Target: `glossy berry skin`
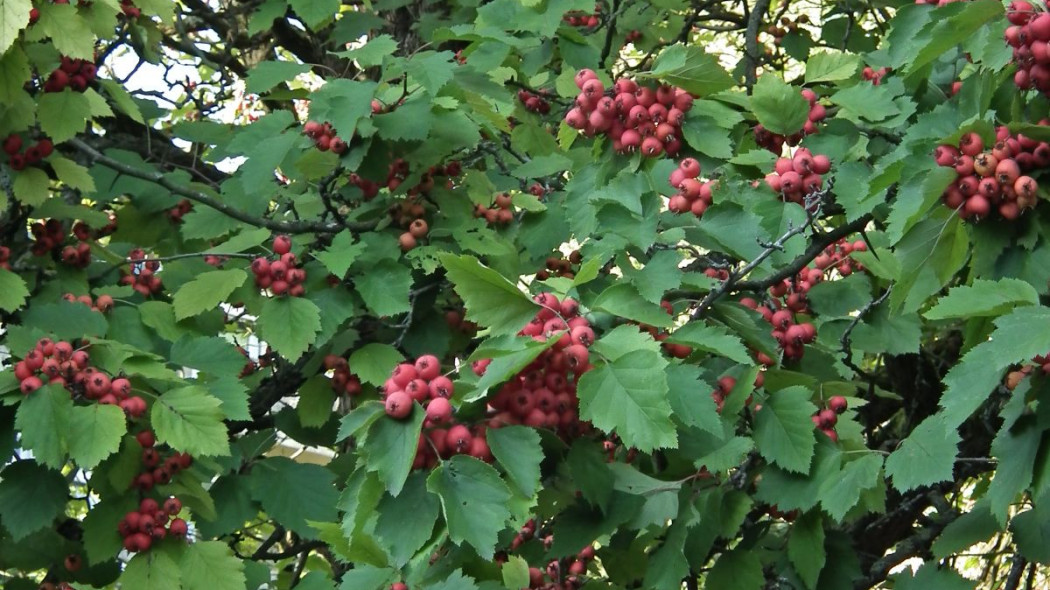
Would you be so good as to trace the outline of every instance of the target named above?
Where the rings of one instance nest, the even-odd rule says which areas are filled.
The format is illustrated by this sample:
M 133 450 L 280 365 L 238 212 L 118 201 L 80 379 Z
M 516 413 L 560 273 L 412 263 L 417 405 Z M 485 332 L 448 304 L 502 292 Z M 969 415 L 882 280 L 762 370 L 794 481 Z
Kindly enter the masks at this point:
M 398 420 L 406 418 L 412 411 L 414 404 L 412 397 L 403 391 L 396 391 L 388 395 L 385 404 L 385 412 L 391 417 Z

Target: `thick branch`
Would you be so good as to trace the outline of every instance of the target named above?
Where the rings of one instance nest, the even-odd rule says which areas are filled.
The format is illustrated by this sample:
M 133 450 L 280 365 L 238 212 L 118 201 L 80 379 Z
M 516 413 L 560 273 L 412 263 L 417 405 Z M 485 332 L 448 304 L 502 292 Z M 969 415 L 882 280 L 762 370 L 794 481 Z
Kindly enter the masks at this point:
M 770 5 L 770 0 L 756 0 L 748 16 L 745 34 L 745 83 L 749 94 L 757 79 L 757 69 L 759 65 L 759 59 L 761 54 L 758 41 L 758 34 L 764 17 Z

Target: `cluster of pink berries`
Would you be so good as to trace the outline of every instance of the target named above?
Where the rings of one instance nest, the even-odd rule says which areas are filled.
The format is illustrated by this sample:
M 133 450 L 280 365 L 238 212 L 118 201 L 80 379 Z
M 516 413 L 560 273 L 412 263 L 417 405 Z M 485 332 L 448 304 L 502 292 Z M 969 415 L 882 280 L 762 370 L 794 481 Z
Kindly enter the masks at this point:
M 3 142 L 3 150 L 8 157 L 8 165 L 15 171 L 20 171 L 29 166 L 35 165 L 53 153 L 53 142 L 47 138 L 42 138 L 32 145 L 23 150 L 25 143 L 20 135 L 11 133 Z
M 292 243 L 290 237 L 281 234 L 273 240 L 272 249 L 277 258 L 272 261 L 266 257 L 261 256 L 254 259 L 251 264 L 251 269 L 254 275 L 256 286 L 262 289 L 269 289 L 274 296 L 288 295 L 294 297 L 300 297 L 306 292 L 303 284 L 307 276 L 304 269 L 297 267 L 297 258 L 291 251 Z
M 724 376 L 718 380 L 716 388 L 711 392 L 711 396 L 716 404 L 716 409 L 720 414 L 723 410 L 725 401 L 738 382 L 736 378 L 731 376 Z M 756 390 L 764 385 L 764 372 L 760 371 L 757 375 L 753 385 Z M 749 395 L 745 402 L 746 405 L 750 405 L 753 399 L 753 395 Z M 756 407 L 756 410 L 760 408 Z
M 597 27 L 601 21 L 601 15 L 603 8 L 601 2 L 596 2 L 594 6 L 594 12 L 589 14 L 583 11 L 570 11 L 563 16 L 563 21 L 571 26 L 586 28 L 590 28 Z
M 668 209 L 672 212 L 680 214 L 690 212 L 700 219 L 706 210 L 712 203 L 713 190 L 717 185 L 717 181 L 699 181 L 701 169 L 700 163 L 695 158 L 685 158 L 679 164 L 678 168 L 672 171 L 669 178 L 670 185 L 680 192 L 670 197 L 668 203 Z
M 890 71 L 887 67 L 881 67 L 876 70 L 866 65 L 862 71 L 862 78 L 867 81 L 869 81 L 875 86 L 879 86 L 883 77 Z
M 817 134 L 819 130 L 816 124 L 826 119 L 826 110 L 824 106 L 818 103 L 818 96 L 811 89 L 801 89 L 801 95 L 808 101 L 809 109 L 807 120 L 799 131 L 787 136 L 774 133 L 766 129 L 760 123 L 754 127 L 754 136 L 756 144 L 778 155 L 781 153 L 784 145 L 795 146 L 807 135 Z
M 578 269 L 578 265 L 582 262 L 582 255 L 579 250 L 571 252 L 568 258 L 549 256 L 545 262 L 545 268 L 536 273 L 536 280 L 546 280 L 553 276 L 563 277 L 571 279 L 575 277 L 575 273 Z
M 182 510 L 182 503 L 176 497 L 168 497 L 161 507 L 155 499 L 147 498 L 142 500 L 138 510 L 126 513 L 118 525 L 118 531 L 122 537 L 124 548 L 130 552 L 143 552 L 149 550 L 154 541 L 160 541 L 169 535 L 175 538 L 185 538 L 188 532 L 188 525 L 183 519 L 177 518 L 177 514 Z
M 934 158 L 939 165 L 956 169 L 956 180 L 943 193 L 942 200 L 946 206 L 958 210 L 959 217 L 981 219 L 989 216 L 995 210 L 1006 220 L 1016 220 L 1023 210 L 1034 207 L 1037 201 L 1038 184 L 1031 176 L 1023 175 L 1024 170 L 1050 165 L 1050 144 L 1019 135 L 1012 136 L 1006 127 L 1000 125 L 996 133 L 996 144 L 988 151 L 978 133 L 968 133 L 961 136 L 958 147 L 943 144 L 935 149 Z M 1048 124 L 1046 119 L 1039 124 Z
M 162 280 L 155 274 L 160 268 L 160 262 L 156 260 L 148 260 L 143 249 L 137 248 L 128 253 L 128 258 L 130 262 L 129 270 L 124 273 L 121 279 L 121 284 L 130 285 L 137 292 L 147 297 L 162 291 L 163 287 Z
M 548 114 L 551 107 L 550 103 L 547 99 L 547 91 L 543 88 L 536 93 L 522 89 L 517 94 L 519 100 L 524 106 L 526 110 L 543 115 Z
M 618 79 L 609 95 L 594 71 L 584 68 L 575 74 L 575 82 L 580 91 L 574 107 L 565 116 L 565 123 L 575 129 L 581 130 L 588 136 L 605 133 L 611 138 L 615 151 L 623 153 L 631 153 L 639 149 L 644 156 L 656 157 L 665 152 L 670 155 L 676 155 L 681 147 L 681 126 L 693 103 L 693 96 L 684 90 L 666 84 L 654 89 L 642 86 L 630 79 Z
M 75 92 L 84 92 L 97 77 L 97 69 L 94 63 L 87 60 L 62 57 L 60 66 L 51 72 L 43 87 L 44 92 L 60 92 L 68 87 Z
M 814 266 L 823 272 L 834 267 L 842 277 L 848 276 L 856 271 L 863 271 L 864 267 L 861 263 L 851 258 L 850 253 L 857 251 L 867 251 L 867 245 L 862 239 L 850 242 L 843 238 L 826 247 L 823 252 L 814 259 Z
M 75 303 L 78 302 L 88 306 L 93 310 L 105 313 L 112 309 L 114 302 L 113 298 L 109 295 L 100 295 L 97 299 L 93 299 L 90 295 L 85 294 L 78 297 L 72 293 L 67 293 L 62 296 L 67 301 Z
M 776 162 L 774 172 L 766 175 L 765 182 L 772 190 L 780 195 L 781 200 L 805 206 L 805 196 L 821 190 L 823 183 L 822 175 L 827 173 L 831 166 L 829 158 L 822 154 L 813 154 L 806 148 L 798 148 L 792 158 L 779 158 Z
M 495 197 L 492 205 L 488 207 L 479 204 L 474 206 L 474 217 L 485 219 L 486 223 L 490 225 L 508 225 L 514 220 L 514 212 L 512 206 L 512 199 L 510 195 L 506 193 L 499 193 Z
M 344 153 L 348 146 L 346 141 L 336 135 L 335 131 L 330 123 L 319 123 L 315 121 L 308 121 L 303 128 L 303 133 L 313 140 L 318 150 L 323 151 L 331 151 L 338 155 Z
M 425 213 L 425 207 L 421 196 L 415 195 L 390 206 L 390 213 L 396 223 L 406 230 L 399 237 L 399 243 L 402 250 L 407 252 L 417 246 L 418 241 L 426 237 L 429 231 L 429 225 L 423 217 Z
M 568 558 L 551 560 L 544 570 L 534 567 L 529 567 L 529 589 L 556 590 L 576 590 L 582 587 L 585 581 L 582 577 L 587 573 L 588 564 L 595 559 L 595 552 L 592 546 L 587 546 L 581 550 L 574 556 Z M 549 535 L 544 541 L 545 546 L 549 547 L 553 542 L 553 535 Z
M 1005 42 L 1013 48 L 1013 61 L 1018 68 L 1014 75 L 1015 86 L 1023 90 L 1034 88 L 1046 95 L 1050 96 L 1050 14 L 1041 9 L 1037 9 L 1030 3 L 1024 0 L 1016 0 L 1011 2 L 1007 10 L 1007 18 L 1011 24 L 1004 33 Z
M 66 239 L 66 232 L 65 227 L 61 221 L 57 219 L 47 219 L 49 220 L 34 222 L 30 227 L 30 232 L 35 240 L 30 249 L 33 255 L 38 256 L 43 256 L 60 248 L 64 243 Z M 67 258 L 63 255 L 63 259 Z
M 192 456 L 187 453 L 169 452 L 167 457 L 162 458 L 160 451 L 156 448 L 156 441 L 154 433 L 149 430 L 144 430 L 136 434 L 136 439 L 143 448 L 141 456 L 142 469 L 132 482 L 132 487 L 147 492 L 157 485 L 164 485 L 170 482 L 177 473 L 190 467 L 193 462 Z
M 359 377 L 350 371 L 347 360 L 337 355 L 327 355 L 324 359 L 324 366 L 327 371 L 332 371 L 331 384 L 333 391 L 340 395 L 344 394 L 354 397 L 360 394 L 362 390 L 362 385 Z
M 838 437 L 835 427 L 839 416 L 847 410 L 848 404 L 846 399 L 841 396 L 833 396 L 828 401 L 825 408 L 817 411 L 812 417 L 814 425 L 834 442 L 838 442 Z
M 745 306 L 760 312 L 765 320 L 773 326 L 772 335 L 777 341 L 784 354 L 784 358 L 791 360 L 798 360 L 802 358 L 804 351 L 804 345 L 813 342 L 817 335 L 815 327 L 812 323 L 804 322 L 796 323 L 795 312 L 788 308 L 781 308 L 779 300 L 774 300 L 772 304 L 760 305 L 754 300 L 750 298 L 744 298 L 739 302 Z M 771 364 L 772 360 L 759 352 L 759 361 L 763 364 Z M 790 295 L 799 297 L 804 303 L 804 298 L 797 292 Z
M 535 317 L 518 333 L 542 342 L 555 337 L 556 342 L 505 384 L 487 401 L 492 411 L 489 420 L 490 427 L 511 424 L 522 424 L 536 428 L 548 428 L 557 432 L 565 439 L 572 439 L 589 430 L 589 426 L 579 420 L 576 387 L 580 377 L 591 369 L 589 350 L 595 339 L 595 333 L 588 320 L 579 314 L 579 304 L 571 298 L 560 300 L 553 293 L 542 293 L 533 297 L 542 307 Z M 483 375 L 491 360 L 477 360 L 471 365 L 476 374 Z
M 178 224 L 182 223 L 182 218 L 191 211 L 193 207 L 191 201 L 187 199 L 182 199 L 173 207 L 167 211 L 167 216 L 172 223 Z

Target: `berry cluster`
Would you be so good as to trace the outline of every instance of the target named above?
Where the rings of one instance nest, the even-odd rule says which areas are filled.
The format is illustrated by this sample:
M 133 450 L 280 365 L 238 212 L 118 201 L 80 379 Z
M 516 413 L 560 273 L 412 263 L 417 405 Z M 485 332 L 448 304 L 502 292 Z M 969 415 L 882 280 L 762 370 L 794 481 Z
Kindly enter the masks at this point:
M 536 280 L 545 280 L 553 276 L 561 277 L 570 279 L 575 277 L 575 272 L 582 260 L 582 255 L 579 250 L 571 252 L 568 258 L 564 258 L 552 256 L 547 257 L 545 264 L 545 268 L 536 273 Z
M 362 177 L 356 173 L 351 173 L 348 178 L 350 184 L 356 186 L 363 192 L 364 200 L 369 201 L 377 196 L 381 186 L 375 181 Z
M 833 268 L 838 271 L 839 275 L 845 277 L 856 271 L 863 271 L 865 266 L 849 257 L 853 251 L 867 251 L 867 245 L 862 239 L 850 242 L 843 238 L 826 247 L 823 252 L 814 259 L 813 263 L 816 268 L 823 271 Z
M 0 246 L 0 269 L 11 271 L 10 258 L 11 253 L 10 248 L 4 246 Z
M 359 377 L 351 372 L 348 365 L 347 360 L 337 355 L 327 355 L 324 359 L 324 366 L 327 371 L 332 371 L 331 384 L 333 391 L 340 395 L 345 394 L 353 397 L 359 395 L 362 390 L 362 385 Z
M 77 296 L 71 293 L 67 293 L 63 295 L 63 299 L 70 302 L 79 302 L 85 304 L 93 310 L 105 313 L 111 310 L 114 304 L 113 298 L 109 295 L 101 295 L 95 299 L 88 295 Z
M 867 65 L 862 71 L 862 78 L 867 81 L 869 81 L 875 86 L 879 86 L 883 77 L 889 72 L 889 69 L 885 67 L 881 67 L 876 70 Z
M 829 171 L 831 166 L 829 158 L 822 154 L 813 154 L 806 148 L 798 148 L 792 158 L 779 158 L 775 165 L 775 172 L 766 175 L 765 182 L 772 190 L 780 195 L 781 200 L 805 206 L 805 196 L 821 190 L 823 183 L 822 175 Z
M 175 517 L 182 510 L 182 503 L 176 497 L 168 497 L 161 506 L 155 499 L 147 498 L 142 500 L 138 510 L 126 513 L 118 525 L 118 532 L 122 536 L 124 548 L 129 552 L 143 552 L 149 550 L 153 542 L 162 540 L 169 535 L 175 538 L 185 538 L 188 532 L 188 526 L 185 520 Z
M 595 333 L 587 319 L 579 314 L 579 304 L 571 298 L 560 300 L 553 293 L 542 293 L 533 298 L 543 309 L 518 333 L 542 342 L 554 337 L 557 341 L 499 389 L 497 394 L 489 399 L 489 405 L 494 412 L 489 421 L 491 427 L 509 424 L 522 424 L 536 428 L 547 427 L 569 440 L 588 430 L 588 426 L 579 420 L 576 386 L 580 377 L 592 368 L 588 350 L 595 340 Z M 483 375 L 490 360 L 478 360 L 471 366 L 476 374 Z
M 582 577 L 586 574 L 588 565 L 595 557 L 595 552 L 592 546 L 586 546 L 574 556 L 558 560 L 551 560 L 544 570 L 534 567 L 529 568 L 529 589 L 558 590 L 575 590 L 582 587 L 584 583 Z M 545 546 L 550 546 L 553 541 L 553 536 L 548 536 L 544 541 Z
M 187 199 L 182 199 L 173 207 L 167 211 L 167 216 L 172 223 L 178 224 L 182 223 L 182 217 L 191 211 L 193 207 L 191 201 Z
M 736 386 L 737 382 L 737 378 L 730 376 L 724 376 L 718 380 L 716 388 L 711 392 L 711 396 L 716 404 L 716 409 L 720 414 L 724 407 L 725 400 Z M 754 382 L 754 388 L 757 389 L 764 385 L 764 372 L 759 372 Z M 750 405 L 753 399 L 753 395 L 749 395 L 744 405 Z
M 603 133 L 611 137 L 615 151 L 629 154 L 639 149 L 644 156 L 656 157 L 664 153 L 675 156 L 681 147 L 681 125 L 693 103 L 693 96 L 684 90 L 664 84 L 654 90 L 627 79 L 617 79 L 611 93 L 607 96 L 605 87 L 592 70 L 582 69 L 575 76 L 575 82 L 581 93 L 575 98 L 576 106 L 565 115 L 565 123 L 575 129 L 582 130 L 588 137 Z
M 635 30 L 628 31 L 625 36 L 625 41 L 628 43 L 634 43 L 642 39 L 643 34 L 640 30 L 634 29 Z
M 94 63 L 87 60 L 62 57 L 60 66 L 51 72 L 43 86 L 44 93 L 60 92 L 68 87 L 75 92 L 84 92 L 95 79 L 97 74 L 97 69 Z
M 817 333 L 814 325 L 807 322 L 796 322 L 795 315 L 796 311 L 790 307 L 781 307 L 780 299 L 773 299 L 772 304 L 760 305 L 751 298 L 744 298 L 739 302 L 743 305 L 759 312 L 767 322 L 773 326 L 772 334 L 783 351 L 784 359 L 797 360 L 802 358 L 805 344 L 812 343 L 816 338 Z M 781 289 L 782 285 L 771 288 L 771 292 L 780 293 L 777 298 L 787 294 L 787 299 L 797 307 L 801 306 L 804 310 L 808 304 L 805 300 L 803 292 L 798 291 L 788 294 L 788 288 Z M 820 276 L 821 271 L 814 269 L 808 270 Z M 760 358 L 760 362 L 766 365 L 767 358 Z
M 1038 184 L 1032 177 L 1022 174 L 1030 169 L 1050 165 L 1050 144 L 1019 135 L 1011 136 L 1007 127 L 1001 126 L 996 131 L 996 142 L 991 150 L 986 150 L 982 138 L 976 133 L 967 133 L 960 138 L 958 147 L 947 145 L 938 146 L 933 155 L 939 165 L 954 168 L 957 174 L 956 181 L 946 189 L 941 198 L 945 205 L 958 211 L 959 217 L 980 219 L 991 215 L 994 206 L 1000 216 L 1008 220 L 1017 219 L 1023 210 L 1034 207 L 1037 201 Z
M 700 219 L 706 210 L 712 203 L 713 190 L 717 185 L 717 181 L 703 181 L 699 180 L 701 169 L 700 163 L 695 158 L 685 158 L 679 164 L 678 168 L 672 171 L 669 178 L 670 185 L 677 189 L 678 193 L 670 197 L 668 203 L 668 210 L 678 214 L 690 212 Z
M 781 45 L 784 38 L 790 33 L 798 31 L 799 25 L 809 23 L 809 17 L 806 15 L 801 15 L 794 20 L 787 16 L 781 17 L 779 24 L 775 23 L 767 27 L 764 32 L 773 38 L 773 43 L 777 46 Z
M 161 279 L 155 273 L 161 268 L 158 260 L 147 260 L 145 253 L 142 249 L 137 248 L 128 253 L 130 264 L 129 271 L 124 272 L 120 283 L 132 286 L 135 291 L 147 297 L 160 292 L 164 288 Z
M 592 28 L 596 27 L 600 24 L 603 7 L 600 2 L 596 2 L 594 6 L 594 12 L 589 14 L 583 11 L 570 11 L 563 16 L 563 21 L 571 26 L 586 28 Z
M 754 137 L 757 145 L 779 155 L 784 145 L 795 146 L 807 135 L 815 134 L 819 132 L 817 124 L 826 118 L 826 108 L 817 102 L 818 96 L 811 89 L 802 89 L 801 94 L 809 104 L 808 117 L 801 130 L 788 136 L 777 134 L 769 131 L 759 124 L 754 127 Z
M 546 97 L 548 93 L 543 88 L 536 94 L 525 89 L 519 91 L 517 95 L 519 100 L 527 110 L 538 114 L 545 115 L 549 113 L 551 106 Z
M 847 400 L 841 396 L 833 396 L 828 401 L 825 408 L 817 411 L 811 418 L 816 428 L 817 428 L 826 435 L 834 442 L 838 442 L 838 437 L 835 427 L 837 423 L 838 416 L 845 412 L 848 406 Z
M 1035 88 L 1044 94 L 1050 96 L 1050 44 L 1050 13 L 1038 10 L 1030 3 L 1024 0 L 1016 0 L 1011 2 L 1007 10 L 1007 18 L 1011 24 L 1004 33 L 1005 42 L 1013 48 L 1013 61 L 1018 68 L 1014 75 L 1015 86 L 1023 90 Z
M 470 337 L 475 336 L 478 330 L 477 324 L 471 321 L 465 320 L 462 307 L 450 307 L 445 310 L 445 320 L 448 327 Z
M 318 150 L 323 151 L 331 151 L 338 155 L 344 153 L 348 146 L 345 140 L 337 136 L 333 128 L 330 123 L 319 123 L 315 121 L 309 121 L 304 124 L 303 133 L 313 140 Z
M 192 456 L 186 453 L 170 452 L 167 457 L 162 458 L 160 452 L 156 446 L 155 434 L 149 430 L 144 430 L 136 434 L 136 439 L 143 448 L 141 456 L 142 470 L 135 478 L 131 486 L 144 492 L 150 491 L 155 485 L 163 485 L 169 483 L 177 473 L 190 467 L 193 462 Z
M 53 142 L 47 138 L 42 138 L 33 145 L 26 147 L 22 137 L 16 134 L 12 134 L 3 140 L 2 148 L 8 157 L 8 165 L 15 171 L 20 171 L 29 166 L 35 165 L 53 153 Z
M 272 261 L 266 257 L 261 256 L 254 259 L 251 264 L 251 269 L 254 275 L 256 285 L 261 289 L 269 289 L 272 294 L 276 296 L 289 295 L 295 297 L 300 297 L 306 292 L 303 284 L 307 275 L 304 269 L 297 267 L 297 257 L 290 252 L 292 244 L 290 238 L 285 235 L 279 235 L 273 240 L 272 249 L 277 258 Z
M 429 225 L 423 217 L 425 213 L 425 207 L 420 196 L 416 195 L 394 204 L 390 208 L 390 213 L 396 223 L 406 230 L 399 237 L 399 243 L 402 251 L 408 251 L 416 247 L 419 240 L 425 238 L 429 231 Z
M 474 217 L 483 218 L 490 225 L 508 225 L 514 220 L 514 212 L 512 206 L 512 199 L 510 195 L 506 193 L 500 193 L 495 196 L 492 206 L 487 207 L 480 205 L 475 205 L 474 212 Z

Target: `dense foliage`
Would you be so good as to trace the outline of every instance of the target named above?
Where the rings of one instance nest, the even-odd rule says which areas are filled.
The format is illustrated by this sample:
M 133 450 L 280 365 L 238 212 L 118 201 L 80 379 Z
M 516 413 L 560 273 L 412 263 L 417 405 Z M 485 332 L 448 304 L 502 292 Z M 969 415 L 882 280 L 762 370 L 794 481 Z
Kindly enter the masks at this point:
M 1050 13 L 1028 2 L 821 2 L 817 0 L 249 0 L 0 0 L 0 582 L 8 589 L 111 588 L 163 590 L 652 589 L 1045 588 L 1050 560 L 1050 306 L 1050 121 Z

